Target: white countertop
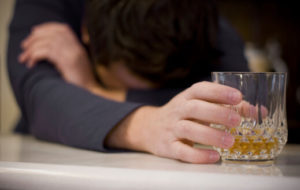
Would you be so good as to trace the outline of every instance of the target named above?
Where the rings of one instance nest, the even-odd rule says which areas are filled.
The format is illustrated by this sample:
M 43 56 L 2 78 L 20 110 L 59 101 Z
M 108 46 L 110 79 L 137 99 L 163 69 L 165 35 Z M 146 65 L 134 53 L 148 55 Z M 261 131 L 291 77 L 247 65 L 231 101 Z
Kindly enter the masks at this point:
M 286 145 L 282 153 L 274 164 L 264 164 L 260 165 L 250 164 L 230 164 L 220 162 L 216 164 L 204 165 L 183 163 L 175 160 L 160 158 L 149 154 L 139 153 L 102 153 L 78 149 L 52 143 L 41 141 L 29 136 L 11 135 L 1 136 L 0 137 L 0 189 L 108 189 L 214 189 L 285 189 L 300 189 L 300 145 Z

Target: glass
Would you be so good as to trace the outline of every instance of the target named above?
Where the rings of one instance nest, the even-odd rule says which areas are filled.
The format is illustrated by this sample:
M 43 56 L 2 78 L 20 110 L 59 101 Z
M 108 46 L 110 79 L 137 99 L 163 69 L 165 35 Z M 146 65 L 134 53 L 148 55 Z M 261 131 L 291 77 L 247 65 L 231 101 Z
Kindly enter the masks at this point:
M 238 127 L 229 129 L 223 125 L 211 124 L 212 127 L 224 130 L 232 134 L 235 138 L 235 143 L 231 148 L 227 149 L 213 147 L 220 153 L 222 160 L 241 161 L 266 161 L 275 159 L 279 155 L 287 141 L 286 101 L 286 73 L 272 72 L 261 73 L 243 72 L 212 72 L 212 78 L 214 82 L 232 87 L 237 89 L 243 94 L 243 99 L 240 104 L 233 106 L 228 106 L 240 114 L 242 118 Z

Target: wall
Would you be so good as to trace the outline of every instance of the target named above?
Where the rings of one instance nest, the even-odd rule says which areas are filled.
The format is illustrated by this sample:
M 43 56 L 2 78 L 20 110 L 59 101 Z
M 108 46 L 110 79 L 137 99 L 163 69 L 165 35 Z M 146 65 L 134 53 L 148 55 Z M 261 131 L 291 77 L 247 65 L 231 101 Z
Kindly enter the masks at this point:
M 284 1 L 280 0 L 217 0 L 220 11 L 233 25 L 244 40 L 246 42 L 251 42 L 261 49 L 266 51 L 266 45 L 271 41 L 276 41 L 280 46 L 280 56 L 286 64 L 288 72 L 287 99 L 287 115 L 289 131 L 289 138 L 288 142 L 293 143 L 300 143 L 300 82 L 299 78 L 300 70 L 300 55 L 299 51 L 300 33 L 300 15 L 299 6 L 297 5 L 297 1 L 287 0 Z
M 16 105 L 14 97 L 12 93 L 10 85 L 8 80 L 6 66 L 6 46 L 8 37 L 7 34 L 7 27 L 9 23 L 11 18 L 14 1 L 12 0 L 0 0 L 0 133 L 10 133 L 15 124 L 19 115 L 19 111 Z

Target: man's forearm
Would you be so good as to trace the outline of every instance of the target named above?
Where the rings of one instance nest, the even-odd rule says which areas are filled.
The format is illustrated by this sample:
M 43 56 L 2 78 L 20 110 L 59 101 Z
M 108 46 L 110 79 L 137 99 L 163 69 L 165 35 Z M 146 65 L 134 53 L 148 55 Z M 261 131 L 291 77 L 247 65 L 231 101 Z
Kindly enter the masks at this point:
M 146 152 L 150 152 L 147 142 L 151 142 L 149 134 L 149 127 L 153 126 L 156 123 L 152 123 L 156 120 L 153 116 L 158 109 L 157 107 L 149 106 L 142 106 L 130 114 L 126 117 L 113 128 L 107 136 L 105 140 L 105 146 L 112 148 L 127 149 Z M 150 137 L 153 139 L 156 137 Z

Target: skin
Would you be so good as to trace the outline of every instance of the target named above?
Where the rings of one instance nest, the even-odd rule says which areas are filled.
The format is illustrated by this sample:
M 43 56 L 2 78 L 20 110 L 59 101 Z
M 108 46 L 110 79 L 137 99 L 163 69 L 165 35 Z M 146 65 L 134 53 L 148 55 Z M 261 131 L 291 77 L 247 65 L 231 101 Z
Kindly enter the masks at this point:
M 45 59 L 53 63 L 65 63 L 63 64 L 55 64 L 56 67 L 60 72 L 65 80 L 69 82 L 77 85 L 81 87 L 88 86 L 92 86 L 95 80 L 94 80 L 91 67 L 89 66 L 89 62 L 88 57 L 86 52 L 71 29 L 71 28 L 64 24 L 52 23 L 45 23 L 47 24 L 42 24 L 33 28 L 30 34 L 21 44 L 21 46 L 24 51 L 20 54 L 19 59 L 20 63 L 26 63 L 27 68 L 31 68 L 39 61 Z M 83 75 L 81 73 L 87 73 Z
M 107 136 L 105 142 L 107 147 L 116 148 L 123 148 L 133 150 L 148 152 L 155 155 L 179 160 L 191 163 L 214 163 L 218 161 L 220 157 L 218 153 L 213 150 L 201 149 L 193 147 L 193 143 L 197 143 L 225 148 L 230 148 L 234 143 L 234 137 L 227 132 L 209 127 L 210 123 L 222 124 L 230 128 L 239 125 L 241 118 L 239 114 L 227 105 L 241 105 L 242 95 L 238 90 L 227 86 L 209 82 L 200 82 L 193 85 L 180 93 L 163 106 L 142 106 L 122 120 Z M 125 101 L 126 91 L 130 88 L 155 88 L 150 82 L 136 76 L 132 73 L 121 63 L 112 63 L 110 67 L 101 68 L 101 76 L 105 76 L 104 81 L 106 88 L 98 85 L 95 81 L 92 76 L 88 58 L 86 53 L 70 28 L 66 25 L 58 23 L 45 23 L 34 28 L 30 35 L 23 41 L 22 45 L 23 51 L 18 60 L 31 68 L 40 60 L 46 59 L 53 63 L 66 81 L 84 88 L 99 96 L 105 97 L 120 102 Z

